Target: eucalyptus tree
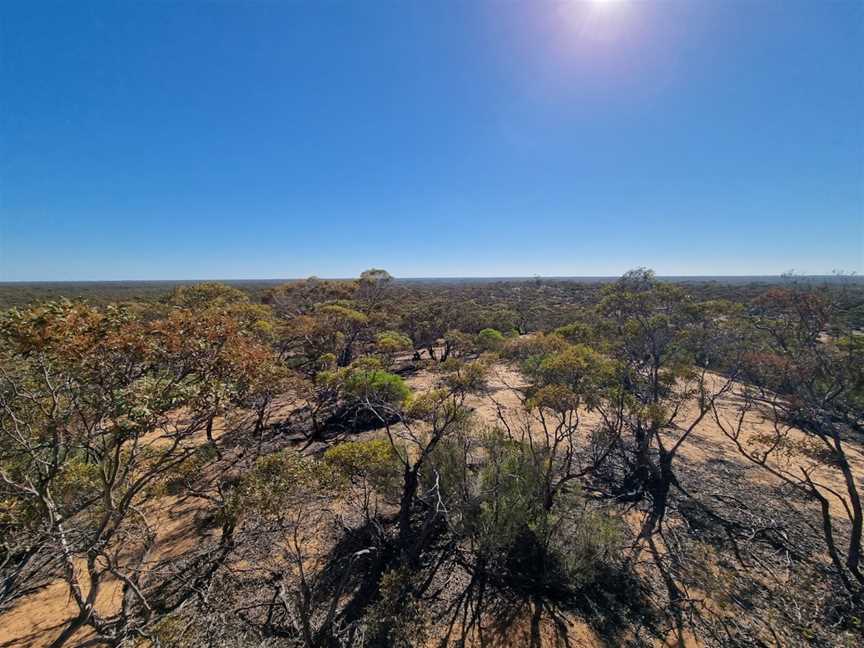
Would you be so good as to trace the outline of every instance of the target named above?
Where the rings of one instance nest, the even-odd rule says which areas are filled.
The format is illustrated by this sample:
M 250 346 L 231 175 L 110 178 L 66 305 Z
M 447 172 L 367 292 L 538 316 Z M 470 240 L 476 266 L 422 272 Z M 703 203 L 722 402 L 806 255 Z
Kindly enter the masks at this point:
M 35 588 L 57 578 L 64 579 L 76 611 L 51 645 L 62 646 L 86 625 L 100 638 L 113 643 L 144 633 L 163 615 L 197 593 L 232 550 L 234 525 L 231 516 L 221 515 L 221 533 L 213 546 L 204 548 L 190 570 L 181 574 L 154 554 L 157 526 L 153 518 L 160 486 L 185 464 L 201 458 L 201 435 L 230 401 L 261 379 L 256 374 L 271 352 L 234 317 L 223 311 L 175 310 L 167 319 L 142 322 L 120 307 L 101 309 L 63 301 L 5 313 L 0 324 L 0 499 L 4 503 L 1 606 L 7 606 Z M 109 583 L 120 583 L 119 601 L 108 610 L 96 604 Z M 155 575 L 161 570 L 175 571 L 169 583 Z M 217 509 L 225 509 L 219 493 L 209 499 Z
M 864 436 L 864 337 L 854 324 L 861 302 L 848 301 L 837 290 L 800 286 L 772 289 L 753 302 L 748 320 L 754 334 L 746 356 L 746 380 L 735 417 L 714 408 L 714 419 L 742 456 L 818 506 L 822 538 L 836 576 L 857 605 L 864 605 L 864 573 L 862 569 L 864 514 L 861 498 L 861 465 L 854 463 L 850 444 Z M 766 418 L 771 430 L 754 434 L 747 423 L 754 414 Z
M 184 308 L 193 309 L 208 308 L 216 306 L 224 306 L 230 304 L 241 304 L 249 302 L 248 295 L 240 289 L 218 282 L 204 282 L 195 284 L 176 286 L 164 301 L 168 304 Z
M 618 282 L 604 289 L 602 301 L 598 304 L 600 344 L 606 354 L 616 362 L 617 373 L 613 387 L 607 394 L 605 412 L 609 427 L 620 434 L 619 456 L 624 472 L 618 499 L 639 501 L 646 497 L 651 503 L 639 536 L 647 538 L 662 526 L 671 488 L 681 486 L 674 471 L 674 460 L 694 431 L 710 412 L 717 399 L 732 390 L 744 348 L 737 344 L 739 332 L 735 325 L 734 306 L 718 302 L 702 303 L 694 301 L 681 287 L 657 282 L 651 271 L 640 269 L 626 273 Z

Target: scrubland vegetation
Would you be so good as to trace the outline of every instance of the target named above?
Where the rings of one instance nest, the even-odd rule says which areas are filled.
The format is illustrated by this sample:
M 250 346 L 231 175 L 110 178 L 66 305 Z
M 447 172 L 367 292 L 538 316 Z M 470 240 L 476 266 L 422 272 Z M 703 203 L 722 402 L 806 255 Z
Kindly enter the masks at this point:
M 309 279 L 250 292 L 220 284 L 180 285 L 164 296 L 113 303 L 59 300 L 22 305 L 3 311 L 0 324 L 0 644 L 14 646 L 302 647 L 397 646 L 857 646 L 864 641 L 861 493 L 864 461 L 864 287 L 857 283 L 746 285 L 660 283 L 649 270 L 635 270 L 606 285 L 546 281 L 403 285 L 379 269 L 351 281 Z

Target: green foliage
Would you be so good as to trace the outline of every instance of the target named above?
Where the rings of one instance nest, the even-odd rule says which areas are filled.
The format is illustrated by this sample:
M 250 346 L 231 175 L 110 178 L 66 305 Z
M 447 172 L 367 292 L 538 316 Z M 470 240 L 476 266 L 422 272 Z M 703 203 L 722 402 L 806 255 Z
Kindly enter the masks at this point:
M 335 302 L 318 306 L 317 312 L 345 325 L 351 327 L 363 326 L 367 324 L 369 320 L 367 315 L 350 307 L 347 304 Z
M 411 338 L 397 331 L 384 331 L 377 334 L 376 339 L 376 346 L 379 352 L 390 355 L 410 350 L 412 346 Z
M 500 432 L 494 431 L 484 439 L 484 449 L 487 454 L 476 485 L 476 491 L 479 495 L 475 516 L 469 524 L 472 535 L 477 538 L 481 552 L 491 560 L 502 560 L 520 533 L 537 526 L 543 520 L 543 488 L 541 476 L 541 468 L 519 444 L 506 438 Z
M 586 404 L 585 396 L 566 385 L 558 384 L 548 384 L 531 390 L 530 398 L 526 402 L 526 406 L 530 408 L 541 408 L 560 413 L 572 412 Z M 588 394 L 589 403 L 593 402 L 595 394 Z
M 538 333 L 508 340 L 503 348 L 502 353 L 506 358 L 517 361 L 527 366 L 531 366 L 539 362 L 543 357 L 566 349 L 568 344 L 562 337 L 555 335 L 549 335 Z
M 452 393 L 447 389 L 442 388 L 429 390 L 418 394 L 413 394 L 404 402 L 404 415 L 409 419 L 421 420 L 434 425 L 436 421 L 447 420 L 452 420 L 454 424 L 458 422 L 462 422 L 470 418 L 470 411 L 459 400 L 454 398 Z
M 489 370 L 489 363 L 482 359 L 470 362 L 464 362 L 455 358 L 451 358 L 440 366 L 443 376 L 440 382 L 452 391 L 464 394 L 482 392 L 486 386 Z
M 613 518 L 590 505 L 581 495 L 577 487 L 562 491 L 550 508 L 544 495 L 545 455 L 526 445 L 508 439 L 499 432 L 492 432 L 483 439 L 485 460 L 472 488 L 474 495 L 468 502 L 465 527 L 488 569 L 501 575 L 515 587 L 529 589 L 538 593 L 554 591 L 557 596 L 588 584 L 596 577 L 598 569 L 613 558 L 621 541 L 622 526 Z
M 201 639 L 195 631 L 190 632 L 190 625 L 188 620 L 179 615 L 169 615 L 158 621 L 152 628 L 152 636 L 158 641 L 157 645 L 163 648 L 194 648 Z M 136 648 L 143 648 L 150 645 L 149 641 L 142 641 L 132 645 Z
M 476 348 L 476 341 L 475 337 L 456 329 L 450 329 L 444 333 L 443 337 L 445 342 L 446 348 L 449 348 L 451 355 L 461 355 L 473 352 Z
M 567 598 L 581 588 L 590 586 L 610 563 L 617 560 L 624 530 L 620 522 L 582 497 L 579 487 L 574 484 L 560 490 L 551 503 L 546 496 L 550 455 L 540 447 L 514 441 L 498 429 L 485 432 L 464 425 L 441 442 L 430 455 L 423 482 L 427 492 L 433 491 L 446 508 L 449 526 L 470 548 L 478 564 L 495 582 L 520 596 Z
M 481 348 L 487 351 L 495 351 L 501 348 L 505 338 L 501 332 L 493 328 L 484 328 L 477 334 L 478 344 Z
M 469 466 L 473 447 L 476 442 L 475 435 L 479 430 L 472 418 L 466 418 L 458 422 L 451 434 L 441 440 L 429 455 L 427 469 L 421 473 L 423 487 L 427 492 L 436 489 L 450 513 L 449 524 L 463 533 L 464 516 L 469 513 L 470 504 L 466 504 L 472 497 L 473 475 Z
M 315 277 L 310 277 L 307 279 L 295 281 L 274 287 L 265 294 L 262 300 L 265 304 L 271 305 L 282 317 L 289 318 L 305 315 L 311 313 L 321 304 L 336 302 L 347 302 L 355 296 L 358 286 L 357 281 L 325 280 Z
M 10 498 L 6 499 L 0 499 L 0 531 L 10 535 L 16 531 L 28 521 L 33 519 L 36 515 L 35 511 L 25 511 L 25 502 Z M 0 557 L 4 557 L 5 552 L 0 552 Z
M 448 400 L 449 395 L 446 389 L 434 389 L 423 392 L 413 394 L 405 401 L 405 413 L 407 417 L 419 420 L 426 420 L 430 419 L 438 409 Z
M 263 517 L 278 517 L 291 513 L 292 501 L 307 492 L 329 487 L 335 483 L 330 467 L 325 464 L 303 456 L 293 450 L 285 450 L 259 458 L 251 472 L 244 476 L 237 488 L 233 502 L 232 512 L 237 515 L 255 515 Z
M 582 344 L 569 346 L 559 352 L 545 356 L 538 364 L 536 370 L 536 377 L 544 384 L 561 384 L 570 386 L 575 389 L 585 386 L 585 383 L 598 380 L 607 366 L 606 360 L 590 348 Z
M 367 646 L 395 648 L 411 648 L 425 643 L 429 634 L 429 618 L 425 607 L 413 594 L 418 576 L 405 568 L 388 571 L 382 576 L 378 589 L 378 598 L 367 613 Z
M 554 334 L 561 337 L 571 344 L 590 344 L 593 339 L 595 334 L 591 326 L 584 322 L 574 322 L 555 329 Z
M 190 285 L 182 285 L 175 288 L 165 301 L 169 304 L 185 308 L 196 309 L 233 304 L 245 303 L 249 301 L 247 294 L 237 288 L 220 283 L 207 282 Z
M 71 458 L 62 467 L 54 481 L 54 494 L 62 500 L 65 506 L 72 506 L 75 502 L 94 496 L 101 484 L 101 465 L 94 463 L 88 463 L 80 458 Z
M 562 522 L 561 530 L 556 529 L 551 533 L 552 539 L 551 545 L 553 553 L 560 559 L 563 571 L 571 584 L 577 587 L 583 587 L 593 582 L 599 575 L 603 568 L 613 563 L 617 558 L 624 539 L 624 524 L 620 518 L 608 512 L 590 508 L 577 494 L 570 494 L 555 504 L 553 523 Z
M 368 483 L 374 489 L 384 494 L 393 492 L 401 475 L 402 464 L 400 458 L 389 441 L 385 439 L 370 439 L 372 440 L 345 442 L 328 448 L 324 454 L 324 462 L 334 473 L 352 482 Z
M 405 381 L 401 377 L 378 368 L 362 364 L 351 367 L 328 374 L 325 379 L 333 382 L 339 386 L 345 397 L 356 401 L 397 405 L 406 400 L 411 392 Z

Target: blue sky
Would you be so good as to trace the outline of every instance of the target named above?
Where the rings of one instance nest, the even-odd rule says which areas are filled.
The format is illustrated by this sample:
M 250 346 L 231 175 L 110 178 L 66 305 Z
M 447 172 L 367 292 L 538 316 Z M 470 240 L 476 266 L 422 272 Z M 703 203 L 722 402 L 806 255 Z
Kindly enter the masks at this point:
M 795 0 L 615 1 L 471 1 L 77 2 L 9 1 L 0 5 L 0 280 L 238 278 L 356 275 L 369 266 L 385 267 L 397 276 L 615 275 L 635 266 L 651 266 L 660 274 L 759 274 L 864 271 L 864 2 Z

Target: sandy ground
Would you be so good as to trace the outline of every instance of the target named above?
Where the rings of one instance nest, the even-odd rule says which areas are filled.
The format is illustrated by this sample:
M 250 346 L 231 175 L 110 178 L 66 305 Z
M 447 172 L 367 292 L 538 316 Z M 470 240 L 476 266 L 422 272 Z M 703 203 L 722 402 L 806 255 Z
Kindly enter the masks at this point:
M 40 648 L 48 645 L 76 610 L 64 582 L 59 580 L 22 600 L 17 606 L 0 617 L 0 645 L 4 648 Z M 151 559 L 182 555 L 194 547 L 203 533 L 196 521 L 204 509 L 199 500 L 165 495 L 150 513 L 157 535 L 156 544 L 151 553 Z M 682 447 L 679 462 L 732 462 L 741 466 L 747 478 L 767 485 L 776 482 L 775 478 L 744 460 L 710 416 L 706 416 Z M 518 388 L 525 383 L 519 372 L 504 364 L 493 366 L 486 395 L 470 396 L 467 403 L 481 420 L 494 426 L 500 414 L 514 420 L 521 404 Z M 573 646 L 601 646 L 605 643 L 583 624 L 575 623 L 567 631 Z M 119 583 L 107 583 L 100 594 L 97 607 L 105 613 L 115 607 L 120 590 Z M 410 376 L 407 381 L 414 390 L 425 390 L 435 385 L 436 376 L 428 371 L 420 371 Z M 746 425 L 747 434 L 771 432 L 771 426 L 756 413 L 749 415 Z M 849 454 L 857 475 L 864 478 L 864 452 L 860 446 L 853 446 Z M 518 632 L 489 645 L 513 646 L 527 644 L 528 635 L 522 636 Z M 287 402 L 279 402 L 274 409 L 271 422 L 283 420 L 290 414 L 291 408 Z M 733 394 L 720 403 L 721 416 L 730 421 L 734 419 Z M 822 471 L 822 478 L 829 486 L 844 486 L 836 471 Z M 550 638 L 544 645 L 555 645 L 552 632 L 541 624 L 541 636 Z M 90 635 L 82 631 L 68 645 L 82 645 Z M 692 420 L 695 413 L 692 406 L 682 411 L 681 422 Z M 218 438 L 224 431 L 224 421 L 217 421 L 213 434 Z M 596 421 L 596 416 L 586 412 L 584 420 L 587 427 Z M 803 439 L 803 435 L 794 431 L 793 437 Z M 524 626 L 526 633 L 530 625 L 527 621 Z M 155 436 L 150 442 L 159 443 Z M 205 441 L 202 434 L 199 442 Z

